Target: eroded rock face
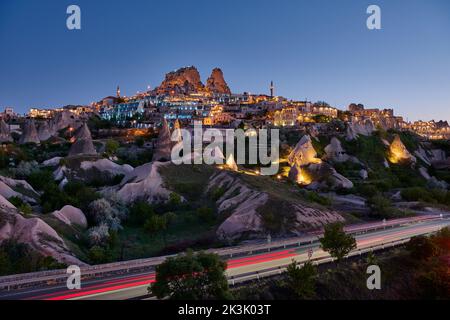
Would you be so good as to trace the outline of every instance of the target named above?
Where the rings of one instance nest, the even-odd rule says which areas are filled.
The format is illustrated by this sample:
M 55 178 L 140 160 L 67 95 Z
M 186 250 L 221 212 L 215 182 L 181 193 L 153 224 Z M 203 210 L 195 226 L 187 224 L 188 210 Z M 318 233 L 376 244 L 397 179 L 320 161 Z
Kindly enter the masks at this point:
M 195 67 L 191 66 L 189 67 L 185 67 L 169 73 L 166 75 L 165 79 L 157 89 L 156 87 L 156 94 L 186 94 L 195 93 L 204 90 L 204 86 L 200 79 L 200 75 L 198 71 Z
M 38 128 L 37 130 L 40 141 L 46 141 L 52 137 L 52 133 L 50 131 L 50 127 L 47 121 L 43 121 L 39 123 Z
M 395 135 L 394 139 L 389 148 L 389 161 L 394 164 L 399 163 L 414 163 L 416 162 L 416 158 L 410 154 L 410 153 L 404 145 L 401 140 L 399 135 Z
M 350 123 L 348 125 L 346 135 L 346 139 L 349 141 L 356 139 L 358 135 L 368 136 L 372 135 L 373 131 L 375 131 L 375 127 L 373 123 L 370 119 L 367 119 L 362 121 Z
M 77 225 L 85 229 L 88 225 L 86 217 L 84 213 L 79 209 L 75 207 L 69 205 L 65 205 L 62 209 L 58 211 L 55 211 L 51 214 L 55 217 L 66 224 L 71 225 Z
M 360 175 L 361 179 L 365 180 L 368 179 L 368 174 L 367 170 L 363 169 L 362 168 L 359 172 L 359 177 Z
M 306 135 L 302 137 L 288 157 L 288 161 L 291 166 L 296 164 L 299 166 L 307 165 L 311 163 L 317 163 L 321 161 L 317 157 L 317 153 L 312 144 L 311 139 L 309 135 Z
M 234 171 L 238 171 L 238 167 L 235 161 L 233 154 L 229 154 L 228 158 L 226 160 L 226 167 L 230 170 Z
M 180 123 L 178 119 L 177 118 L 174 124 L 174 129 L 172 135 L 174 145 L 175 144 L 182 142 L 182 136 L 181 127 Z
M 109 174 L 111 176 L 125 175 L 133 171 L 135 169 L 128 164 L 120 165 L 108 159 L 103 158 L 96 161 L 85 161 L 81 162 L 80 169 L 87 171 L 94 169 L 100 172 Z
M 1 120 L 0 118 L 0 143 L 11 142 L 13 141 L 12 136 L 11 136 L 9 127 L 2 118 Z
M 349 124 L 347 127 L 346 132 L 346 140 L 348 141 L 352 141 L 356 139 L 357 139 L 358 135 L 355 131 L 352 125 Z
M 330 144 L 325 147 L 326 159 L 331 160 L 337 162 L 344 162 L 348 161 L 350 157 L 347 154 L 343 148 L 340 141 L 335 137 L 333 137 L 330 142 Z
M 34 120 L 28 120 L 24 125 L 22 134 L 19 141 L 19 144 L 23 144 L 32 143 L 39 144 L 40 142 L 36 128 Z
M 155 152 L 153 156 L 153 161 L 170 161 L 171 157 L 171 153 L 173 144 L 171 140 L 171 135 L 169 127 L 167 122 L 165 118 L 164 117 L 162 128 L 161 128 L 159 133 Z
M 93 143 L 90 131 L 86 123 L 75 133 L 75 141 L 72 145 L 69 151 L 69 156 L 84 155 L 96 155 L 97 153 Z
M 217 188 L 222 188 L 226 191 L 217 202 L 219 213 L 229 212 L 230 216 L 220 225 L 216 233 L 219 238 L 225 240 L 236 240 L 246 238 L 257 238 L 266 237 L 268 232 L 260 212 L 266 206 L 271 202 L 275 200 L 268 193 L 253 189 L 245 183 L 237 176 L 229 172 L 223 171 L 212 176 L 207 188 L 207 192 Z M 283 231 L 283 235 L 289 234 L 293 235 L 297 235 L 307 230 L 319 227 L 325 224 L 338 221 L 345 221 L 339 213 L 329 210 L 324 210 L 311 207 L 297 203 L 291 203 L 283 202 L 283 209 L 288 210 L 290 218 Z M 280 215 L 279 219 L 285 219 Z
M 210 77 L 208 79 L 206 85 L 207 90 L 213 93 L 218 94 L 231 94 L 231 91 L 226 82 L 222 71 L 220 68 L 214 68 L 212 72 Z
M 75 257 L 70 251 L 62 238 L 57 233 L 55 230 L 42 220 L 38 218 L 25 218 L 15 209 L 0 205 L 0 243 L 5 240 L 12 239 L 20 243 L 23 243 L 28 245 L 34 250 L 45 256 L 50 256 L 54 258 L 58 261 L 70 265 L 77 265 L 81 266 L 86 265 Z
M 346 188 L 352 188 L 353 184 L 350 180 L 339 174 L 330 164 L 323 162 L 317 158 L 317 154 L 308 135 L 305 134 L 288 157 L 288 161 L 291 167 L 288 177 L 291 180 L 301 185 L 309 187 L 310 189 L 329 188 L 335 189 Z M 343 150 L 339 142 L 336 138 L 333 144 L 327 147 L 327 155 L 334 158 L 347 161 L 349 157 L 343 154 Z
M 136 168 L 125 176 L 119 186 L 109 190 L 117 195 L 118 198 L 125 203 L 130 203 L 139 200 L 151 202 L 163 202 L 167 200 L 171 192 L 164 187 L 162 177 L 158 171 L 160 167 L 170 163 L 155 162 L 151 162 Z
M 62 111 L 57 113 L 54 118 L 50 121 L 49 126 L 50 131 L 52 135 L 56 135 L 58 131 L 64 129 L 68 127 L 71 127 L 75 129 L 79 128 L 82 124 L 81 122 L 77 121 L 78 120 L 76 116 L 68 110 L 64 110 Z
M 303 174 L 311 181 L 310 185 L 312 189 L 349 189 L 353 188 L 353 183 L 348 179 L 340 174 L 330 165 L 327 163 L 323 162 L 316 164 L 311 164 L 307 166 L 302 166 Z

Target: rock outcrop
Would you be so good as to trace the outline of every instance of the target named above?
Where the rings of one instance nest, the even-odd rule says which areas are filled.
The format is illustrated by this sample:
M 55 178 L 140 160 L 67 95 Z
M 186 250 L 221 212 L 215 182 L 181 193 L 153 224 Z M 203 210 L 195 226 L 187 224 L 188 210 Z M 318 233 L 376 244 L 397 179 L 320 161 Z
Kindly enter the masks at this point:
M 1 194 L 0 197 L 0 208 L 3 207 L 11 209 L 16 209 L 16 207 L 12 204 L 4 197 Z
M 200 79 L 200 75 L 198 71 L 195 67 L 191 66 L 189 67 L 185 67 L 169 73 L 165 75 L 165 79 L 160 86 L 155 89 L 157 94 L 187 94 L 199 92 L 204 90 L 204 86 Z
M 361 169 L 359 172 L 359 174 L 360 178 L 364 180 L 368 179 L 368 171 L 364 169 Z
M 305 166 L 301 167 L 300 175 L 302 176 L 303 180 L 298 182 L 305 185 L 312 190 L 321 189 L 349 189 L 353 188 L 353 183 L 348 179 L 340 174 L 330 165 L 328 163 L 322 162 L 323 163 L 312 164 Z
M 151 162 L 136 168 L 125 176 L 119 186 L 106 191 L 115 193 L 119 199 L 125 203 L 129 203 L 139 200 L 151 202 L 163 202 L 167 200 L 171 192 L 164 187 L 162 178 L 158 171 L 160 167 L 170 163 L 155 162 Z
M 108 159 L 103 158 L 96 161 L 85 161 L 81 162 L 80 168 L 83 170 L 88 171 L 93 169 L 100 172 L 109 174 L 111 176 L 126 175 L 132 172 L 134 168 L 128 164 L 120 165 Z
M 171 159 L 171 153 L 173 144 L 171 140 L 171 135 L 169 127 L 167 122 L 165 118 L 163 118 L 163 123 L 159 133 L 158 138 L 156 145 L 156 149 L 153 156 L 153 161 L 170 161 Z
M 19 140 L 19 144 L 23 144 L 32 143 L 39 144 L 40 142 L 35 124 L 34 120 L 27 120 L 23 127 L 22 134 Z
M 288 157 L 288 161 L 291 166 L 296 165 L 300 166 L 307 165 L 311 163 L 318 163 L 322 161 L 317 158 L 317 153 L 312 144 L 311 139 L 309 135 L 304 135 L 297 144 Z
M 410 153 L 404 145 L 401 140 L 399 135 L 395 135 L 394 139 L 389 148 L 389 161 L 394 164 L 399 163 L 414 163 L 416 162 L 416 158 L 410 154 Z
M 33 187 L 23 180 L 17 180 L 10 178 L 5 177 L 0 175 L 0 195 L 7 199 L 14 197 L 20 198 L 21 200 L 33 205 L 36 204 L 39 198 L 39 194 L 33 189 Z
M 210 77 L 207 80 L 206 87 L 209 92 L 216 94 L 231 94 L 231 91 L 226 82 L 222 71 L 220 68 L 214 68 L 212 72 Z
M 358 135 L 368 136 L 372 135 L 373 131 L 375 131 L 375 126 L 373 122 L 369 119 L 368 119 L 360 121 L 349 123 L 347 127 L 346 135 L 346 139 L 349 141 L 356 139 L 357 139 Z
M 78 121 L 77 116 L 76 116 L 68 110 L 64 110 L 60 112 L 57 112 L 54 118 L 50 121 L 49 126 L 50 132 L 54 135 L 58 133 L 58 131 L 59 131 L 68 127 L 71 127 L 75 129 L 79 128 L 82 124 L 82 123 Z
M 76 132 L 75 137 L 75 141 L 72 145 L 69 151 L 69 156 L 86 155 L 96 155 L 97 153 L 92 140 L 91 134 L 88 127 L 86 123 Z
M 13 141 L 12 136 L 11 136 L 9 127 L 2 118 L 1 120 L 0 118 L 0 143 L 4 143 L 11 142 Z
M 182 142 L 182 136 L 181 127 L 180 123 L 178 119 L 176 119 L 174 123 L 174 129 L 172 133 L 173 143 L 176 144 Z
M 85 228 L 88 226 L 87 220 L 85 214 L 79 209 L 75 207 L 69 205 L 65 205 L 61 210 L 52 212 L 52 216 L 53 216 L 64 223 L 68 225 L 76 225 Z
M 324 150 L 326 154 L 326 158 L 327 160 L 331 160 L 335 162 L 345 162 L 349 160 L 350 158 L 343 148 L 340 141 L 335 137 L 333 137 L 330 142 L 330 144 L 326 146 Z
M 2 176 L 0 176 L 0 182 L 2 182 L 11 188 L 15 190 L 23 189 L 28 195 L 33 196 L 39 196 L 39 195 L 27 181 L 23 180 L 18 180 Z
M 229 154 L 228 158 L 226 160 L 226 166 L 229 170 L 234 171 L 238 171 L 238 167 L 235 161 L 233 154 Z
M 336 170 L 330 165 L 317 158 L 317 154 L 308 135 L 304 135 L 288 157 L 288 161 L 291 167 L 288 177 L 290 180 L 307 187 L 311 189 L 327 188 L 338 189 L 344 188 L 348 189 L 353 187 L 353 183 L 343 176 L 336 172 Z M 338 146 L 328 147 L 330 154 L 339 149 Z
M 272 195 L 268 193 L 253 189 L 236 175 L 226 171 L 222 171 L 211 177 L 206 191 L 221 188 L 226 191 L 216 203 L 220 214 L 227 212 L 230 213 L 229 217 L 220 225 L 216 232 L 217 236 L 221 239 L 228 240 L 237 240 L 247 238 L 258 238 L 265 237 L 270 232 L 265 224 L 264 218 L 262 213 L 265 207 L 270 206 L 273 202 L 281 204 L 285 210 L 273 212 L 274 218 L 280 221 L 286 219 L 288 220 L 282 228 L 283 235 L 298 235 L 307 230 L 317 228 L 325 224 L 344 220 L 340 214 L 330 210 L 314 208 L 297 202 L 293 203 L 281 202 Z
M 348 141 L 352 141 L 356 139 L 357 139 L 358 135 L 355 131 L 352 125 L 348 124 L 347 126 L 346 133 L 346 140 Z
M 104 158 L 99 159 L 97 156 L 80 156 L 73 158 L 68 158 L 65 164 L 57 166 L 53 173 L 54 180 L 58 182 L 62 182 L 62 185 L 69 180 L 80 180 L 88 183 L 93 182 L 109 184 L 110 182 L 114 182 L 117 176 L 124 176 L 133 171 L 134 169 L 129 164 L 120 165 L 108 159 Z
M 37 252 L 45 256 L 50 256 L 54 258 L 58 261 L 70 265 L 77 265 L 81 266 L 86 265 L 75 257 L 70 251 L 62 238 L 58 235 L 56 231 L 45 222 L 38 218 L 24 218 L 16 209 L 0 205 L 0 243 L 6 240 L 13 239 L 19 243 L 23 243 L 28 245 Z
M 47 167 L 54 167 L 58 166 L 63 158 L 61 157 L 56 157 L 43 161 L 42 166 Z
M 52 137 L 53 135 L 50 130 L 50 127 L 48 122 L 47 121 L 43 121 L 38 124 L 37 133 L 38 131 L 38 136 L 40 141 L 46 141 Z

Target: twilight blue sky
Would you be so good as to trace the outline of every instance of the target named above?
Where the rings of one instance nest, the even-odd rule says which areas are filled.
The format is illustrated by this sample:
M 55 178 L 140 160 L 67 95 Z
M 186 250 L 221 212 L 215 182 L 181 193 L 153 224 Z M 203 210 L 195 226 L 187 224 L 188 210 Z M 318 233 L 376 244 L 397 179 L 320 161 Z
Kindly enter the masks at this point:
M 182 66 L 197 65 L 204 82 L 213 67 L 221 67 L 233 92 L 267 92 L 270 79 L 276 83 L 276 94 L 297 99 L 324 100 L 337 107 L 344 108 L 351 102 L 362 102 L 368 107 L 391 107 L 410 120 L 450 119 L 450 1 L 446 0 L 270 0 L 170 0 L 70 0 L 0 0 L 0 108 L 13 105 L 17 111 L 24 112 L 31 107 L 54 107 L 70 104 L 88 103 L 114 93 L 116 86 L 120 84 L 123 94 L 130 95 L 149 86 L 155 87 L 160 83 L 165 73 Z M 369 31 L 366 27 L 366 10 L 369 4 L 378 4 L 382 10 L 382 31 Z M 69 31 L 66 27 L 66 7 L 71 4 L 80 5 L 82 13 L 82 31 Z

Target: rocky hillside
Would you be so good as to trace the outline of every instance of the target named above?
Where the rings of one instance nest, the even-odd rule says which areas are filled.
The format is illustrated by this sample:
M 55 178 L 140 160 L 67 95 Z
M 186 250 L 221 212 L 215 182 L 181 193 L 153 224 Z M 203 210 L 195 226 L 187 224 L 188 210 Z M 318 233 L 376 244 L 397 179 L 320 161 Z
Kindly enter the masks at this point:
M 4 240 L 13 240 L 19 243 L 27 244 L 35 251 L 44 256 L 51 256 L 60 262 L 68 265 L 72 264 L 83 265 L 83 263 L 71 253 L 63 239 L 58 234 L 54 229 L 41 219 L 36 217 L 27 218 L 23 217 L 17 209 L 4 203 L 0 205 L 0 243 Z
M 268 177 L 241 177 L 237 174 L 227 171 L 221 171 L 211 177 L 207 188 L 207 192 L 220 190 L 222 194 L 216 202 L 219 213 L 229 217 L 218 227 L 217 236 L 223 239 L 237 239 L 263 237 L 268 235 L 277 236 L 298 235 L 309 230 L 319 228 L 325 224 L 345 220 L 339 213 L 322 206 L 308 202 L 298 189 L 271 180 L 265 181 Z M 275 184 L 270 187 L 270 183 Z

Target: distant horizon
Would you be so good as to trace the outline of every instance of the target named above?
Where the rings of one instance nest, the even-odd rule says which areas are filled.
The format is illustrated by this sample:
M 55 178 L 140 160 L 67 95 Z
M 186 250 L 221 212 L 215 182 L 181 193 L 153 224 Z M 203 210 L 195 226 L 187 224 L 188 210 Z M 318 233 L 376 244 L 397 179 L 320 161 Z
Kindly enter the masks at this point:
M 16 113 L 25 114 L 31 108 L 55 108 L 67 105 L 85 105 L 114 94 L 118 84 L 124 96 L 130 96 L 159 85 L 167 72 L 185 66 L 196 65 L 204 83 L 214 67 L 223 69 L 225 79 L 233 93 L 268 94 L 270 81 L 275 83 L 275 94 L 293 100 L 325 101 L 334 107 L 345 111 L 350 103 L 362 103 L 367 108 L 392 109 L 407 121 L 450 120 L 450 23 L 450 2 L 443 0 L 424 1 L 416 0 L 381 1 L 353 0 L 341 4 L 331 0 L 311 1 L 256 1 L 217 3 L 201 0 L 188 3 L 175 0 L 170 4 L 157 0 L 150 2 L 141 0 L 108 2 L 104 0 L 50 1 L 41 2 L 4 0 L 0 4 L 0 40 L 6 47 L 0 53 L 0 108 L 13 107 Z M 82 29 L 70 31 L 66 27 L 66 7 L 71 4 L 79 4 L 82 14 Z M 366 9 L 371 4 L 378 4 L 382 11 L 382 30 L 368 30 L 366 26 Z

